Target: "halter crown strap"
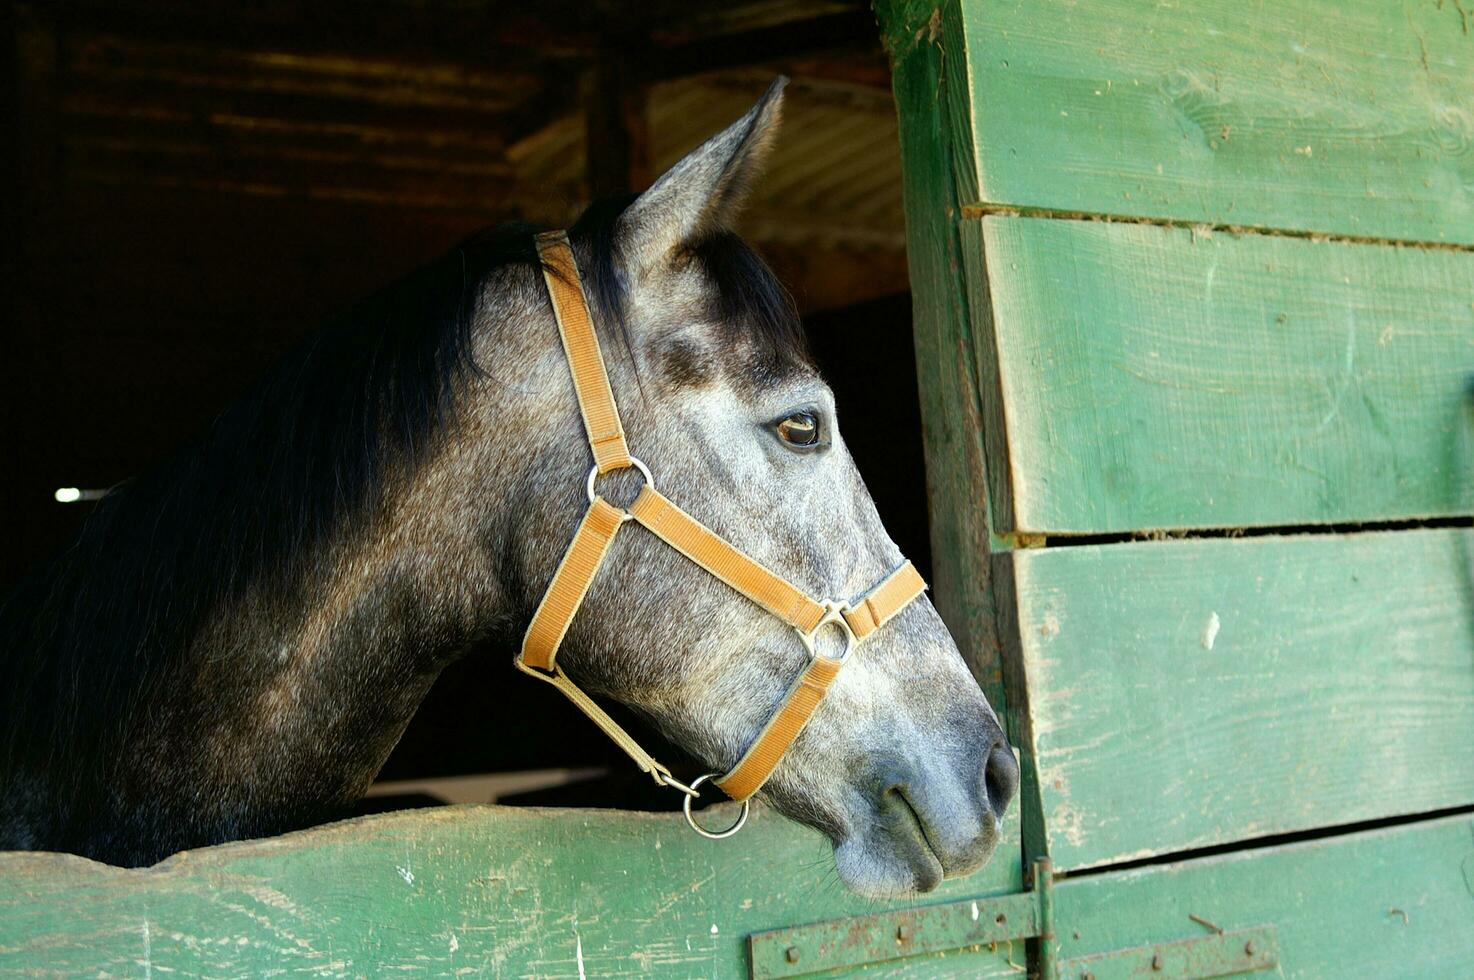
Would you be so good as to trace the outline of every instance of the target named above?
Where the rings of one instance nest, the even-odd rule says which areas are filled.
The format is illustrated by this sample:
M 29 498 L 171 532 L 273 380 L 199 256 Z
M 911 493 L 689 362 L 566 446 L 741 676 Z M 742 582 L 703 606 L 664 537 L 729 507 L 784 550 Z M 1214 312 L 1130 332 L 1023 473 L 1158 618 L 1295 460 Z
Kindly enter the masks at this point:
M 631 458 L 575 260 L 566 232 L 556 231 L 537 235 L 537 246 L 561 339 L 567 357 L 588 439 L 600 474 L 631 466 Z
M 655 489 L 644 466 L 630 455 L 573 254 L 565 232 L 539 234 L 537 246 L 595 464 L 589 479 L 590 504 L 528 627 L 515 666 L 559 689 L 658 783 L 680 789 L 690 797 L 698 793 L 678 781 L 564 673 L 556 661 L 556 653 L 624 522 L 633 519 L 703 569 L 795 629 L 811 656 L 808 664 L 789 689 L 779 707 L 735 767 L 714 782 L 734 799 L 745 801 L 759 790 L 813 715 L 854 646 L 892 618 L 926 589 L 925 582 L 908 561 L 855 603 L 818 602 L 720 537 Z M 597 474 L 638 466 L 647 482 L 627 512 L 594 495 L 593 480 Z M 815 636 L 828 624 L 847 634 L 843 656 L 829 658 L 816 651 Z

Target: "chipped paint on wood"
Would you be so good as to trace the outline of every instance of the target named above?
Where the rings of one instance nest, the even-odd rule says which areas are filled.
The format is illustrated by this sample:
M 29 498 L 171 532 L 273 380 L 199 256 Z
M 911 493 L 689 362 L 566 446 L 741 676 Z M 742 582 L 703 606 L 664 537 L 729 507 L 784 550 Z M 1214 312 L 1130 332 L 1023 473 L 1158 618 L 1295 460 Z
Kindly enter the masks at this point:
M 999 0 L 985 3 L 966 0 L 944 40 L 953 69 L 967 76 L 975 144 L 967 160 L 986 206 L 1165 219 L 1417 241 L 1474 243 L 1474 127 L 1468 94 L 1474 88 L 1474 59 L 1465 4 L 1439 2 L 1347 4 L 1332 0 L 1300 0 L 1270 4 L 1223 0 L 1170 4 L 1125 0 Z
M 1111 222 L 989 217 L 968 224 L 970 275 L 992 303 L 984 359 L 995 366 L 1003 405 L 990 438 L 999 496 L 1011 501 L 997 529 L 1063 535 L 1363 523 L 1470 515 L 1474 510 L 1474 467 L 1467 449 L 1474 432 L 1469 386 L 1474 367 L 1474 252 L 1388 247 L 1259 235 L 1219 235 L 1195 242 L 1187 229 Z
M 401 812 L 355 820 L 276 838 L 181 853 L 152 868 L 126 871 L 70 856 L 22 853 L 0 854 L 0 975 L 38 970 L 69 975 L 253 974 L 280 968 L 322 975 L 381 975 L 392 972 L 585 978 L 632 975 L 745 976 L 747 935 L 751 932 L 916 904 L 868 901 L 846 893 L 835 881 L 828 841 L 764 809 L 756 807 L 747 830 L 729 841 L 711 842 L 689 833 L 679 815 L 464 806 Z M 1010 893 L 1022 887 L 1016 848 L 1005 845 L 988 869 L 925 897 L 927 903 Z M 942 975 L 1012 976 L 1005 954 L 982 949 L 934 965 Z M 1005 839 L 1017 841 L 1017 821 L 1009 821 Z
M 1278 950 L 1278 976 L 1289 978 L 1352 977 L 1467 977 L 1474 940 L 1474 911 L 1459 863 L 1474 856 L 1474 820 L 1464 815 L 1281 846 L 1064 879 L 1053 886 L 1053 910 L 1060 956 L 1077 969 L 1059 976 L 1077 979 L 1094 961 L 1087 957 L 1106 956 L 1146 944 L 1168 944 L 1272 925 Z M 1149 957 L 1135 961 L 1135 976 L 1170 975 L 1171 957 L 1164 955 L 1163 970 L 1150 971 Z M 1258 942 L 1253 952 L 1237 947 L 1248 964 L 1262 949 Z M 1099 980 L 1121 975 L 1093 969 Z
M 1016 592 L 1019 677 L 1010 677 L 1010 702 L 1026 714 L 1024 754 L 1036 765 L 1037 797 L 1022 804 L 1044 813 L 1047 854 L 1065 871 L 1253 838 L 1474 804 L 1474 604 L 1467 587 L 1474 532 L 1464 528 L 1355 534 L 1141 542 L 1017 552 L 1009 557 Z M 1042 627 L 1054 615 L 1070 627 L 1054 633 Z M 1198 631 L 1205 610 L 1212 610 L 1208 630 Z M 1233 629 L 1212 630 L 1214 618 Z

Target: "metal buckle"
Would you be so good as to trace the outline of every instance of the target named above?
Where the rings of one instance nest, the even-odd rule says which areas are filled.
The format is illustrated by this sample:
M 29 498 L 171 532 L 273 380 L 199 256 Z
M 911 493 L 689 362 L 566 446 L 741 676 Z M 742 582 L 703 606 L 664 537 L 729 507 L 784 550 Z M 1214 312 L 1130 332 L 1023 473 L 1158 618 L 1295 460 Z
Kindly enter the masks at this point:
M 643 477 L 645 485 L 653 490 L 656 486 L 653 477 L 648 467 L 640 459 L 630 456 L 630 463 Z M 600 474 L 597 464 L 591 468 L 587 478 L 586 489 L 589 502 L 592 506 L 596 498 L 595 489 L 595 481 Z M 623 507 L 621 507 L 622 514 L 621 522 L 632 520 L 633 516 Z
M 683 812 L 688 823 L 698 834 L 709 839 L 718 840 L 733 836 L 744 826 L 750 812 L 750 799 L 743 800 L 740 815 L 733 825 L 721 831 L 711 831 L 701 826 L 694 818 L 691 808 L 692 800 L 699 795 L 698 789 L 701 784 L 716 777 L 718 773 L 709 773 L 696 778 L 692 783 L 683 802 Z
M 816 642 L 818 634 L 825 626 L 833 624 L 839 627 L 844 637 L 844 648 L 838 656 L 830 659 L 841 664 L 846 661 L 859 641 L 843 614 L 851 608 L 848 602 L 829 600 L 823 604 L 825 611 L 824 616 L 808 634 L 794 627 L 805 647 L 811 660 L 821 657 Z

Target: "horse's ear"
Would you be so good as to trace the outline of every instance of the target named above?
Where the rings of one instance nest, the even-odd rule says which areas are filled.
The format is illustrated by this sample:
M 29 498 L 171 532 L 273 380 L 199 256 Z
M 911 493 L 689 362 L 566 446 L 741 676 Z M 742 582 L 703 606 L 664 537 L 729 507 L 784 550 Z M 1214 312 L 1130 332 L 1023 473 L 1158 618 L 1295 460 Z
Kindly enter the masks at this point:
M 745 116 L 711 138 L 672 167 L 626 209 L 620 221 L 620 240 L 625 257 L 646 268 L 665 262 L 678 249 L 701 238 L 706 232 L 727 227 L 740 207 L 747 190 L 760 171 L 778 126 L 786 78 L 780 75 Z

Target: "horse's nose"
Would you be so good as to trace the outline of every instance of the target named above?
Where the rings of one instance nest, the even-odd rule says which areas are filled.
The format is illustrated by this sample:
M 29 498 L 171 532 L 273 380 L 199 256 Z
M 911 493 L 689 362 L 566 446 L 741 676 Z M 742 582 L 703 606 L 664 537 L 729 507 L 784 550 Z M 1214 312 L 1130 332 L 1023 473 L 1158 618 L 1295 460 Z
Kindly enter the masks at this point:
M 1019 780 L 1019 768 L 1011 748 L 1001 736 L 990 750 L 985 763 L 983 778 L 987 803 L 996 821 L 1000 823 L 1017 791 Z
M 893 842 L 905 842 L 903 847 L 914 859 L 915 889 L 926 892 L 938 886 L 942 879 L 969 875 L 984 866 L 1002 839 L 1002 819 L 1018 788 L 1020 772 L 1011 747 L 996 726 L 989 725 L 993 735 L 972 744 L 987 750 L 972 757 L 972 765 L 960 770 L 936 765 L 934 759 L 912 758 L 908 760 L 893 757 L 880 760 L 873 773 L 878 813 Z

